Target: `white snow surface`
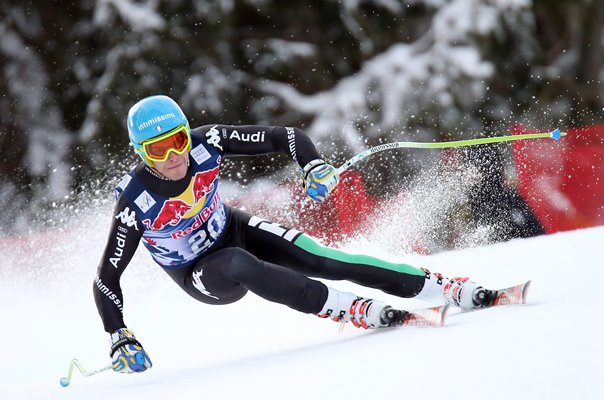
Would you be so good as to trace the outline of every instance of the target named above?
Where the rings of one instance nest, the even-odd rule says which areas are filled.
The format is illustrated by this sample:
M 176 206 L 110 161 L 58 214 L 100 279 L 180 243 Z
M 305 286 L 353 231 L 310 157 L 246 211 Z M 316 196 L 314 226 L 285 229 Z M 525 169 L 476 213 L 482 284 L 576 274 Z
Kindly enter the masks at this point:
M 143 374 L 123 375 L 110 371 L 87 378 L 74 371 L 71 386 L 62 389 L 58 380 L 66 374 L 70 359 L 76 356 L 89 371 L 109 365 L 107 335 L 103 330 L 92 298 L 92 283 L 106 232 L 89 235 L 90 227 L 82 227 L 52 235 L 35 234 L 10 242 L 1 241 L 0 286 L 2 359 L 0 366 L 0 399 L 9 399 L 215 399 L 325 399 L 348 398 L 453 399 L 603 399 L 602 374 L 604 316 L 600 310 L 604 265 L 604 227 L 600 227 L 414 258 L 413 263 L 450 276 L 466 274 L 489 288 L 503 287 L 533 279 L 527 305 L 504 307 L 464 314 L 451 314 L 443 328 L 405 328 L 377 331 L 365 331 L 331 322 L 267 302 L 251 294 L 229 306 L 210 306 L 196 302 L 181 291 L 141 249 L 123 277 L 126 322 L 146 348 L 155 366 Z M 394 307 L 411 308 L 423 305 L 416 301 L 397 298 L 344 282 L 333 282 L 332 286 L 389 301 Z M 391 258 L 377 242 L 370 250 L 372 254 Z M 368 251 L 361 243 L 357 248 Z

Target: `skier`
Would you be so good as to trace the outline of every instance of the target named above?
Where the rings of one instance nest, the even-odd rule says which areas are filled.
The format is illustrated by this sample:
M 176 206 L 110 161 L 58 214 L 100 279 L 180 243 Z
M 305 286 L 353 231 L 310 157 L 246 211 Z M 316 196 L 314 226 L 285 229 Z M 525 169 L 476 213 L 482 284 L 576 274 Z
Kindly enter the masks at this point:
M 487 305 L 492 293 L 466 278 L 448 279 L 439 274 L 405 264 L 389 262 L 366 255 L 352 254 L 324 246 L 304 233 L 262 219 L 224 204 L 218 194 L 219 170 L 223 157 L 283 152 L 300 166 L 306 194 L 317 203 L 323 201 L 338 184 L 336 169 L 321 158 L 311 140 L 300 129 L 288 127 L 208 125 L 190 129 L 187 118 L 177 103 L 167 96 L 160 95 L 143 98 L 128 111 L 127 124 L 131 145 L 142 160 L 117 186 L 113 223 L 93 286 L 95 301 L 105 329 L 110 334 L 112 369 L 123 373 L 142 372 L 152 366 L 150 358 L 131 330 L 126 327 L 122 315 L 124 303 L 119 279 L 131 260 L 139 243 L 143 243 L 153 258 L 186 293 L 201 302 L 217 305 L 232 303 L 242 298 L 248 290 L 270 301 L 280 303 L 299 311 L 368 329 L 400 325 L 408 314 L 379 301 L 336 290 L 308 277 L 332 280 L 346 280 L 400 297 L 427 299 L 443 298 L 448 303 L 467 309 Z

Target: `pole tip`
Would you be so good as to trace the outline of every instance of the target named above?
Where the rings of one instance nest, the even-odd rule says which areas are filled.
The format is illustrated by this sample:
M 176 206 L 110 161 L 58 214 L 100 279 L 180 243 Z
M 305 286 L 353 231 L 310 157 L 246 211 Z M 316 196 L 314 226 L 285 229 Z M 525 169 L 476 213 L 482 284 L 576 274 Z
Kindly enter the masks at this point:
M 69 386 L 70 382 L 66 377 L 64 377 L 60 379 L 60 384 L 62 387 L 66 387 Z
M 560 139 L 562 135 L 561 131 L 558 129 L 556 129 L 550 133 L 551 137 L 555 140 L 560 140 Z

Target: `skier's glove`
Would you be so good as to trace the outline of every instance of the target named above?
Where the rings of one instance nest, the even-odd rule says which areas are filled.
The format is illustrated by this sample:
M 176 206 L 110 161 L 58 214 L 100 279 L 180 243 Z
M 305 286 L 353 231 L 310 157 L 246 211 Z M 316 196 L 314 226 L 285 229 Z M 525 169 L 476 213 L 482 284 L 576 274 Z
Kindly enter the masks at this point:
M 325 163 L 323 160 L 317 159 L 309 162 L 303 169 L 303 182 L 306 193 L 311 199 L 317 202 L 321 202 L 325 200 L 329 194 L 337 185 L 339 181 L 338 175 L 336 170 L 332 165 Z
M 121 328 L 112 333 L 110 339 L 111 347 L 112 369 L 117 372 L 126 373 L 142 372 L 152 367 L 152 363 L 150 359 L 140 343 L 136 339 L 132 331 L 125 328 Z

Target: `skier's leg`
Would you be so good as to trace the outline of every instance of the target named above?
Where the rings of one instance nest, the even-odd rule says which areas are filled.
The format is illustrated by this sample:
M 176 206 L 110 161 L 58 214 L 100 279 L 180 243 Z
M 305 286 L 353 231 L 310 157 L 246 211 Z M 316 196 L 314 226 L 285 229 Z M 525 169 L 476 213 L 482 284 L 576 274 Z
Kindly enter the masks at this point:
M 223 305 L 235 302 L 243 298 L 248 291 L 246 287 L 228 280 L 215 278 L 209 280 L 209 274 L 205 274 L 202 265 L 212 265 L 215 258 L 219 266 L 220 257 L 216 258 L 212 256 L 219 253 L 218 251 L 203 258 L 204 264 L 199 262 L 188 268 L 174 269 L 173 270 L 165 269 L 169 276 L 189 295 L 199 301 L 207 304 L 216 305 Z
M 201 302 L 218 305 L 232 303 L 242 298 L 249 290 L 261 297 L 273 302 L 281 303 L 301 312 L 317 314 L 327 299 L 328 289 L 323 283 L 308 278 L 293 270 L 260 260 L 249 252 L 237 247 L 226 247 L 203 257 L 193 266 L 184 270 L 167 271 L 170 276 L 190 295 Z
M 306 234 L 242 213 L 235 217 L 245 230 L 245 248 L 261 259 L 293 269 L 305 275 L 333 280 L 347 280 L 365 286 L 375 288 L 396 296 L 408 298 L 413 297 L 429 300 L 444 298 L 447 302 L 465 308 L 471 308 L 480 305 L 480 298 L 473 295 L 480 287 L 469 280 L 457 278 L 450 280 L 437 273 L 432 273 L 424 268 L 419 268 L 403 263 L 392 262 L 362 254 L 355 254 L 324 246 Z M 465 290 L 456 290 L 461 286 L 465 286 Z
M 385 304 L 374 300 L 361 298 L 351 293 L 341 292 L 328 287 L 321 282 L 309 278 L 291 269 L 260 260 L 250 253 L 240 248 L 226 247 L 199 260 L 196 265 L 189 269 L 187 274 L 178 279 L 173 272 L 171 275 L 189 295 L 203 302 L 213 304 L 226 304 L 240 299 L 248 290 L 269 301 L 286 305 L 298 311 L 331 318 L 338 321 L 347 322 L 351 321 L 356 327 L 373 328 L 401 323 L 402 313 L 392 309 Z
M 332 280 L 347 280 L 368 287 L 379 289 L 387 293 L 402 297 L 413 297 L 421 292 L 427 279 L 428 272 L 419 268 L 403 263 L 390 262 L 379 258 L 363 254 L 356 254 L 337 249 L 324 246 L 311 237 L 296 230 L 288 228 L 254 217 L 243 220 L 246 225 L 238 229 L 245 229 L 245 240 L 244 247 L 259 258 L 280 265 L 293 269 L 305 275 Z

